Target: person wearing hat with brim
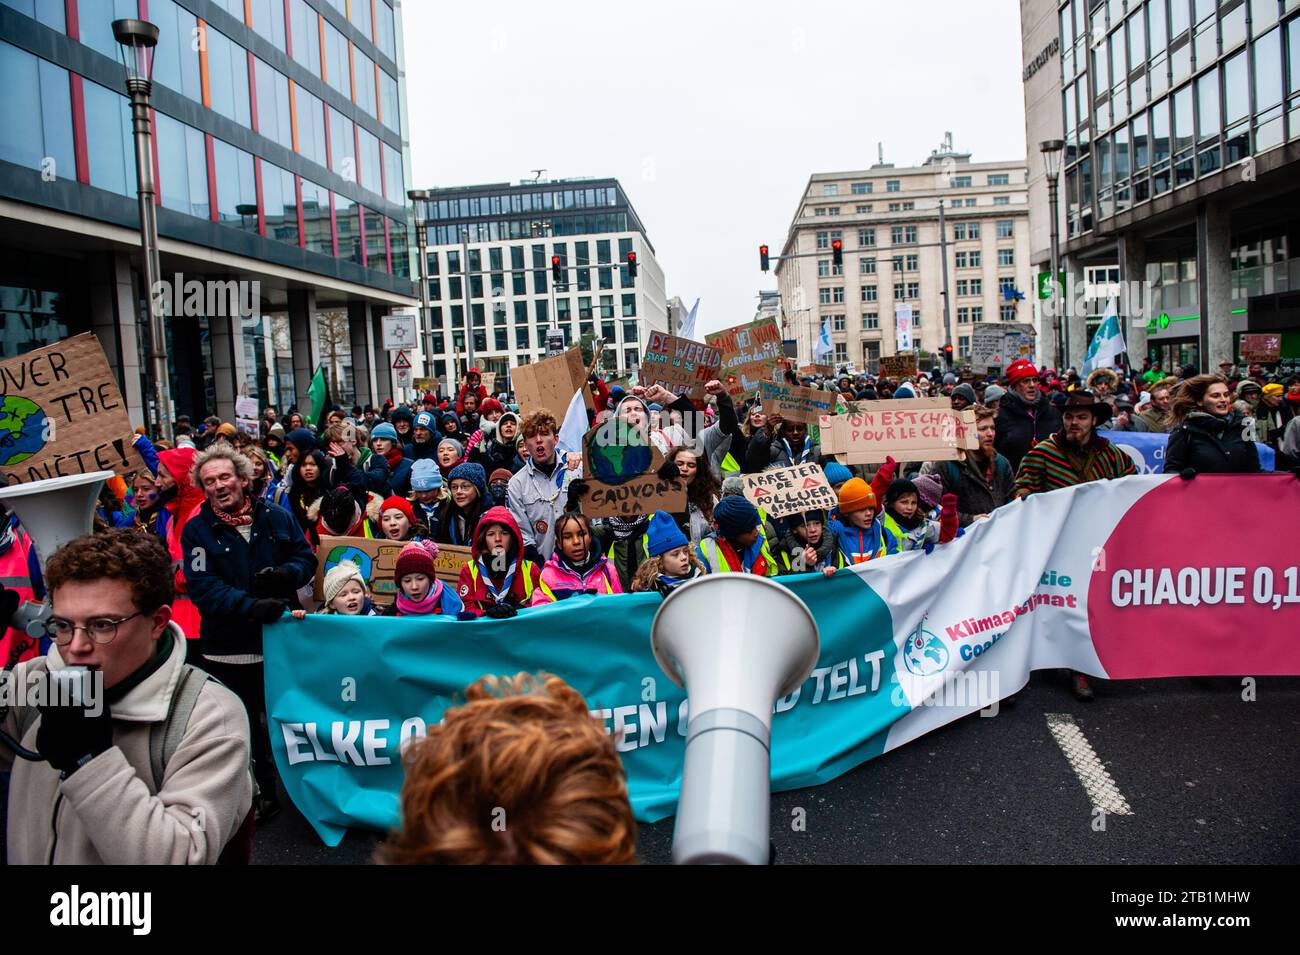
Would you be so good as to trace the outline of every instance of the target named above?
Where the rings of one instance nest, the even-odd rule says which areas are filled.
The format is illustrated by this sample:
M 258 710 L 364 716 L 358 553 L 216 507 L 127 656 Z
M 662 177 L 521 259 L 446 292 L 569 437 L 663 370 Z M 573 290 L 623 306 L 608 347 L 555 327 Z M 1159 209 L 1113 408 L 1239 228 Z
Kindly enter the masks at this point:
M 1128 454 L 1097 433 L 1097 429 L 1110 419 L 1111 407 L 1084 389 L 1067 393 L 1062 413 L 1063 425 L 1061 429 L 1036 445 L 1024 456 L 1016 476 L 1016 493 L 1019 498 L 1099 480 L 1115 479 L 1136 474 L 1136 465 Z M 1094 694 L 1085 674 L 1074 672 L 1070 676 L 1072 692 L 1080 701 L 1090 701 Z
M 1039 372 L 1029 360 L 1020 359 L 1008 366 L 1006 374 L 1009 389 L 1000 400 L 997 414 L 995 446 L 998 452 L 1005 456 L 1013 469 L 1018 468 L 1023 457 L 1035 445 L 1061 429 L 1062 417 L 1042 388 Z

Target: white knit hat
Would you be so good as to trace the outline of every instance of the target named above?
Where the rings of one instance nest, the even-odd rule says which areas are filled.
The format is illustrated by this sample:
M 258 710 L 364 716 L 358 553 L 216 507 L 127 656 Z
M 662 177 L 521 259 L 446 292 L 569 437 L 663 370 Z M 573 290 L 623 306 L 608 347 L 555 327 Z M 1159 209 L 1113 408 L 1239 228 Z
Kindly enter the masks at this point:
M 367 585 L 358 565 L 350 561 L 342 561 L 329 569 L 325 575 L 323 587 L 324 601 L 327 607 L 331 604 L 333 600 L 341 591 L 347 582 L 354 580 L 366 591 Z

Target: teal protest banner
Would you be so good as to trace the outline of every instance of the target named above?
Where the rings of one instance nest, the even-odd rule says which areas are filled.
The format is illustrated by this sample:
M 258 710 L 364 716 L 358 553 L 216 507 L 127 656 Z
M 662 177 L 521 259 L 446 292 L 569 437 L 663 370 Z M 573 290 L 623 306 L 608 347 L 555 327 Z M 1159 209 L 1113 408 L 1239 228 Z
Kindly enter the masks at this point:
M 814 786 L 1021 689 L 1032 670 L 1064 667 L 1111 680 L 1174 676 L 1300 675 L 1300 565 L 1287 535 L 1257 535 L 1239 521 L 1239 513 L 1267 512 L 1277 527 L 1300 526 L 1300 481 L 1289 473 L 1260 475 L 1136 476 L 1037 494 L 999 509 L 950 544 L 873 560 L 838 572 L 777 578 L 808 605 L 820 629 L 819 664 L 796 692 L 775 702 L 772 726 L 772 789 Z M 338 844 L 349 826 L 384 830 L 396 825 L 401 781 L 400 746 L 438 720 L 463 688 L 485 674 L 549 671 L 575 686 L 617 741 L 636 818 L 654 822 L 675 812 L 687 718 L 685 694 L 661 672 L 650 651 L 650 629 L 661 599 L 657 593 L 574 597 L 500 621 L 311 615 L 264 628 L 267 704 L 273 748 L 288 794 L 328 844 Z M 738 606 L 703 614 L 700 639 L 725 626 L 765 626 Z

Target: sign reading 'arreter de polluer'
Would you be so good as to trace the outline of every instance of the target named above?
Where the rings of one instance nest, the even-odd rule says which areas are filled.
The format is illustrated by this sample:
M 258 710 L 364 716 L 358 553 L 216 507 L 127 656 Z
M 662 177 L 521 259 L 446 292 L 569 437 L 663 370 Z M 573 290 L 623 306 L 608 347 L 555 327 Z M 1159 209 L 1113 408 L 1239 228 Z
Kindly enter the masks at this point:
M 126 407 L 99 340 L 88 332 L 0 363 L 0 471 L 9 485 L 106 470 L 123 475 L 146 467 L 132 443 L 133 433 Z
M 778 518 L 814 510 L 830 511 L 838 502 L 837 495 L 828 482 L 820 465 L 811 463 L 745 475 L 744 497 L 771 516 Z

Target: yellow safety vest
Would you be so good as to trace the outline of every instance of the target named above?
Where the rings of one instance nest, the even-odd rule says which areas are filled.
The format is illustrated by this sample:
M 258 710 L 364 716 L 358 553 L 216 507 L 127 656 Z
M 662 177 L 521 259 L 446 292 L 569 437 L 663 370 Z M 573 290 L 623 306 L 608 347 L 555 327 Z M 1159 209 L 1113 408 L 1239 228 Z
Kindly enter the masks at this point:
M 699 548 L 704 557 L 710 573 L 723 573 L 734 572 L 715 538 L 707 537 L 700 542 Z M 769 550 L 766 535 L 762 535 L 762 545 L 760 549 L 760 556 L 765 560 L 768 571 L 767 576 L 776 576 L 778 567 Z
M 525 606 L 530 602 L 534 589 L 531 573 L 528 571 L 535 565 L 532 561 L 524 559 L 520 563 L 516 571 L 523 574 L 524 586 L 524 596 Z M 471 559 L 467 565 L 470 569 L 471 580 L 476 590 L 479 576 L 477 560 Z M 545 591 L 549 594 L 549 590 Z

